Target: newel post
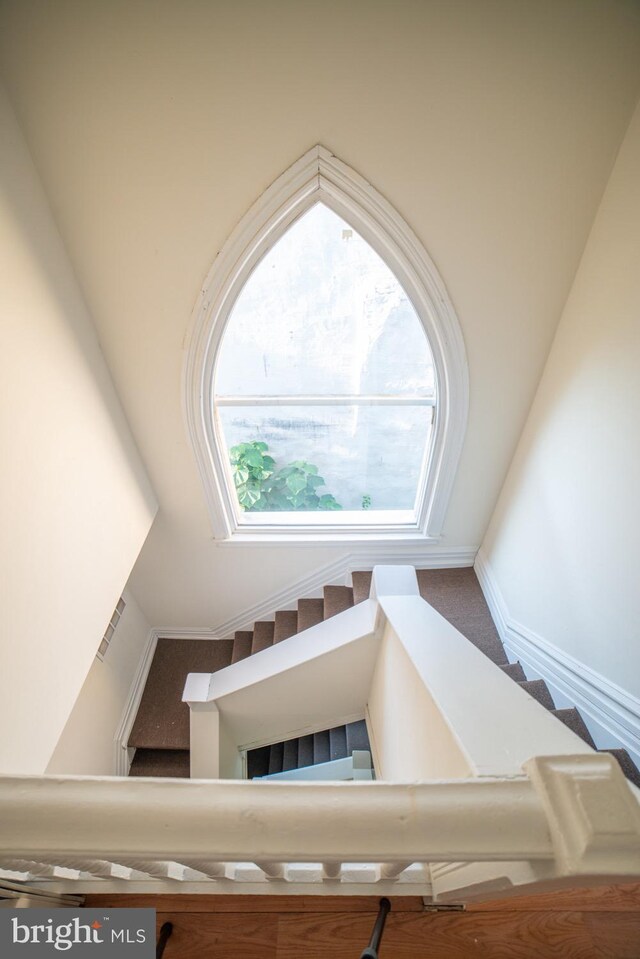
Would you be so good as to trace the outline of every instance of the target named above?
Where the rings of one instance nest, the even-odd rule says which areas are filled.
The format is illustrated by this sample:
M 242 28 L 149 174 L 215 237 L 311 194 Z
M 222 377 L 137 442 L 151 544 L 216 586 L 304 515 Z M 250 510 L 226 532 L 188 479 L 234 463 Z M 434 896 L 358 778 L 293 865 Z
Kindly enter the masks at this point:
M 540 799 L 546 814 L 554 850 L 557 874 L 561 876 L 582 876 L 637 877 L 640 863 L 640 804 L 616 761 L 611 755 L 592 753 L 588 755 L 534 757 L 524 764 L 524 768 Z
M 190 711 L 190 775 L 192 779 L 219 779 L 220 738 L 219 712 L 215 701 L 208 699 L 211 673 L 189 673 L 181 699 L 188 704 Z

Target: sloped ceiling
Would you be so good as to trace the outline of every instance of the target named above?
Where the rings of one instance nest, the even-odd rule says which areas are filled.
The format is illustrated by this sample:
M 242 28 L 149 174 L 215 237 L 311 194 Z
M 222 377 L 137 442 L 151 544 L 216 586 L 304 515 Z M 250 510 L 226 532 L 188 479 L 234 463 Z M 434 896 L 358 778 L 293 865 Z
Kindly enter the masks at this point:
M 321 5 L 289 0 L 7 0 L 0 6 L 0 61 L 7 86 L 99 333 L 101 345 L 162 507 L 130 582 L 151 623 L 196 626 L 218 623 L 340 555 L 338 549 L 221 547 L 214 544 L 180 406 L 183 349 L 196 296 L 216 253 L 239 218 L 274 178 L 318 141 L 364 175 L 401 212 L 424 243 L 445 280 L 462 324 L 470 367 L 471 397 L 469 428 L 443 543 L 474 547 L 480 543 L 525 418 L 616 152 L 637 98 L 640 79 L 640 6 L 627 0 L 432 0 L 325 0 Z

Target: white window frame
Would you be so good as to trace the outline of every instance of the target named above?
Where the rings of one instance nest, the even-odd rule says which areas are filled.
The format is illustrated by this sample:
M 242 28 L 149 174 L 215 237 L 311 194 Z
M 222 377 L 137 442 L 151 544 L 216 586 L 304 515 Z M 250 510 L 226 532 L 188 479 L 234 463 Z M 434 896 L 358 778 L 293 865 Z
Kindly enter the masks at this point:
M 281 175 L 246 213 L 221 249 L 204 283 L 193 314 L 184 365 L 183 388 L 186 422 L 210 513 L 214 537 L 223 541 L 344 542 L 420 540 L 433 543 L 440 539 L 464 439 L 468 412 L 468 369 L 461 328 L 452 303 L 440 275 L 418 238 L 397 211 L 363 178 L 322 146 L 315 146 Z M 257 264 L 296 220 L 318 201 L 323 203 L 350 224 L 384 260 L 409 297 L 426 332 L 433 357 L 437 399 L 428 454 L 421 473 L 414 511 L 323 511 L 316 513 L 253 513 L 240 510 L 233 484 L 225 444 L 214 414 L 214 388 L 216 368 L 223 332 L 236 300 Z

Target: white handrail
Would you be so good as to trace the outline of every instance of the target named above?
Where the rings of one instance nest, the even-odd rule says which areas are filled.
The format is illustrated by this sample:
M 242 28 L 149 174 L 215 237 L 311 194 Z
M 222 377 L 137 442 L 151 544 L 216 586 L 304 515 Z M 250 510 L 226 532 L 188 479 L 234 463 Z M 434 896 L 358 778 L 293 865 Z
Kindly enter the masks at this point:
M 0 851 L 6 858 L 68 857 L 115 861 L 113 857 L 182 862 L 185 858 L 231 862 L 251 861 L 320 862 L 347 861 L 353 862 L 526 859 L 551 859 L 553 850 L 543 805 L 528 779 L 399 784 L 375 782 L 315 783 L 271 783 L 226 781 L 175 781 L 165 780 L 38 777 L 1 777 L 0 782 Z
M 507 885 L 526 881 L 539 890 L 569 878 L 579 883 L 640 875 L 640 806 L 613 757 L 595 754 L 531 759 L 522 778 L 405 784 L 373 783 L 268 783 L 0 776 L 0 871 L 18 870 L 43 881 L 59 880 L 61 870 L 75 870 L 66 880 L 82 881 L 83 875 L 103 881 L 208 882 L 223 892 L 236 881 L 268 882 L 283 891 L 336 883 L 335 891 L 362 891 L 368 884 L 419 883 L 413 889 L 444 894 L 469 886 L 496 891 L 496 875 Z M 438 871 L 429 867 L 440 862 L 458 864 Z M 433 878 L 427 881 L 422 863 Z

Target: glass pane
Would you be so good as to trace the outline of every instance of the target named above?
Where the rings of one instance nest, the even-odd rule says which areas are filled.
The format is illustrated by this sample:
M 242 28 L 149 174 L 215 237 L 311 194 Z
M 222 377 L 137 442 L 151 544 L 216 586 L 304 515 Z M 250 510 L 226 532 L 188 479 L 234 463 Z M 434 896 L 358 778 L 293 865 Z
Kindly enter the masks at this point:
M 433 361 L 423 327 L 402 286 L 376 252 L 350 225 L 321 203 L 316 205 L 299 218 L 260 262 L 239 295 L 228 322 L 219 357 L 215 388 L 217 395 L 342 395 L 375 394 L 430 395 L 434 388 Z
M 262 406 L 220 407 L 218 414 L 233 465 L 232 469 L 241 504 L 253 511 L 265 509 L 276 510 L 321 509 L 335 504 L 320 498 L 330 495 L 344 510 L 396 510 L 413 509 L 423 456 L 430 438 L 432 409 L 425 406 Z M 231 451 L 240 444 L 248 444 L 239 450 Z

